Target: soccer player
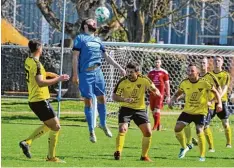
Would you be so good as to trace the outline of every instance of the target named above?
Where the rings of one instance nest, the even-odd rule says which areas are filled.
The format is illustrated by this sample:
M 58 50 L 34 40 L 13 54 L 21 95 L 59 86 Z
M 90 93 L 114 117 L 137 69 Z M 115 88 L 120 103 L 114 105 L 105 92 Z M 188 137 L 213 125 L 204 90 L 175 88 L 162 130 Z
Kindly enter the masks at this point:
M 28 98 L 29 102 L 29 106 L 31 109 L 44 124 L 39 127 L 27 138 L 19 143 L 22 150 L 26 157 L 31 158 L 31 154 L 29 149 L 33 141 L 49 131 L 49 139 L 48 137 L 49 148 L 47 157 L 47 161 L 56 162 L 65 162 L 55 156 L 56 145 L 58 140 L 60 125 L 59 120 L 56 115 L 48 100 L 50 97 L 48 86 L 55 84 L 60 81 L 65 81 L 69 80 L 69 77 L 66 73 L 60 76 L 56 74 L 50 72 L 46 72 L 43 66 L 40 62 L 39 59 L 42 53 L 42 45 L 39 41 L 35 40 L 30 40 L 28 46 L 30 50 L 31 54 L 25 61 L 26 82 L 27 81 L 29 97 Z M 45 79 L 49 76 L 49 77 L 53 79 Z
M 183 158 L 189 149 L 186 143 L 185 139 L 184 130 L 183 132 L 184 127 L 192 122 L 194 122 L 196 126 L 196 132 L 198 137 L 198 141 L 200 150 L 200 156 L 199 161 L 205 161 L 205 136 L 203 131 L 206 119 L 206 116 L 208 112 L 208 100 L 207 98 L 210 91 L 214 92 L 216 98 L 218 102 L 216 106 L 216 110 L 217 112 L 221 111 L 222 107 L 221 99 L 220 95 L 213 85 L 205 80 L 199 78 L 198 71 L 196 65 L 190 63 L 187 70 L 188 78 L 183 80 L 180 84 L 178 90 L 172 98 L 169 104 L 170 109 L 180 95 L 185 94 L 185 105 L 183 111 L 178 118 L 174 129 L 177 139 L 180 143 L 182 148 L 180 149 L 179 158 Z
M 90 135 L 90 141 L 94 143 L 96 142 L 96 136 L 94 130 L 93 118 L 94 108 L 92 104 L 93 97 L 96 96 L 98 101 L 97 107 L 99 114 L 100 120 L 100 124 L 99 126 L 104 132 L 108 137 L 112 137 L 112 134 L 106 124 L 106 111 L 105 88 L 105 83 L 102 71 L 101 70 L 101 60 L 103 55 L 106 61 L 111 64 L 116 68 L 118 68 L 123 75 L 127 72 L 111 57 L 105 52 L 105 48 L 99 38 L 94 36 L 96 29 L 96 22 L 92 19 L 87 19 L 82 21 L 81 28 L 84 32 L 76 37 L 74 42 L 73 53 L 73 62 L 72 60 L 73 68 L 73 75 L 72 80 L 75 84 L 79 83 L 79 87 L 81 94 L 84 98 L 85 107 L 84 110 L 89 129 Z
M 209 103 L 208 101 L 209 106 L 208 113 L 206 117 L 206 121 L 204 129 L 205 136 L 209 146 L 209 152 L 215 152 L 214 146 L 213 137 L 209 124 L 211 120 L 215 115 L 215 103 L 214 94 L 211 92 L 209 95 Z M 199 77 L 205 80 L 206 80 L 216 88 L 220 95 L 221 93 L 221 88 L 218 80 L 215 76 L 208 72 L 208 62 L 207 57 L 204 57 L 200 59 L 200 70 Z M 187 140 L 187 144 L 190 149 L 193 147 L 192 142 L 191 129 L 189 124 L 184 128 L 185 134 Z M 194 139 L 193 141 L 195 141 Z
M 150 105 L 151 110 L 153 115 L 154 121 L 153 131 L 154 130 L 160 130 L 160 111 L 163 107 L 163 103 L 165 91 L 166 93 L 166 102 L 168 103 L 170 99 L 170 90 L 169 77 L 168 73 L 165 69 L 161 68 L 161 63 L 162 65 L 161 59 L 160 57 L 156 57 L 155 62 L 155 69 L 151 71 L 148 73 L 148 77 L 152 80 L 155 85 L 159 90 L 162 96 L 161 97 L 155 96 L 152 92 L 149 97 Z
M 221 93 L 223 109 L 221 112 L 217 113 L 216 113 L 219 118 L 222 122 L 223 127 L 225 131 L 226 141 L 226 146 L 227 148 L 231 148 L 231 136 L 232 138 L 231 132 L 231 128 L 229 123 L 229 119 L 228 119 L 230 114 L 228 110 L 227 104 L 228 98 L 228 88 L 230 84 L 230 74 L 222 69 L 223 63 L 223 58 L 219 56 L 216 56 L 214 59 L 214 68 L 213 72 L 210 72 L 215 76 L 216 76 L 219 82 L 222 89 L 222 93 Z
M 120 80 L 117 84 L 115 88 L 112 96 L 113 100 L 121 103 L 121 107 L 119 111 L 118 119 L 119 127 L 119 131 L 118 135 L 116 139 L 116 151 L 114 154 L 114 158 L 119 161 L 123 148 L 125 139 L 125 135 L 128 129 L 128 125 L 132 119 L 140 129 L 143 135 L 142 142 L 142 147 L 141 160 L 146 161 L 152 161 L 148 156 L 148 152 L 150 147 L 152 133 L 149 119 L 145 109 L 145 92 L 148 90 L 152 92 L 156 95 L 161 96 L 159 91 L 148 77 L 139 74 L 139 69 L 140 69 L 138 64 L 133 62 L 134 63 L 128 63 L 126 67 L 127 69 L 127 75 Z

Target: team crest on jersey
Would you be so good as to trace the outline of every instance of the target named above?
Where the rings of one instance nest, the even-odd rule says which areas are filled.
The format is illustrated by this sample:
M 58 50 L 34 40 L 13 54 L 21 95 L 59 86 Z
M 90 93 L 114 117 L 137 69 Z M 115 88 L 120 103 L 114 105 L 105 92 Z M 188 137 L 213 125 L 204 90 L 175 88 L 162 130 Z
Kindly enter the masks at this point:
M 221 77 L 218 77 L 219 80 L 221 80 Z
M 137 84 L 137 87 L 140 88 L 141 86 L 141 84 Z
M 202 92 L 203 88 L 198 88 L 199 91 Z

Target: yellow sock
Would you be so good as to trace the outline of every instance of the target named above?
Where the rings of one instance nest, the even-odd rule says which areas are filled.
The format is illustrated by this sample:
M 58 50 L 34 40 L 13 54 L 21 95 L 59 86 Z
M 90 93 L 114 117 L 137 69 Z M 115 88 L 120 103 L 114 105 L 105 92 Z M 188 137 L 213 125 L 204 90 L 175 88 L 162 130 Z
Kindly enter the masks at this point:
M 116 151 L 122 152 L 124 144 L 125 138 L 125 133 L 119 133 L 117 137 L 116 138 Z
M 197 134 L 198 138 L 198 144 L 200 151 L 200 157 L 205 157 L 205 151 L 206 153 L 205 149 L 205 145 L 206 141 L 205 143 L 205 137 L 204 132 L 199 133 L 201 134 Z
M 178 140 L 181 145 L 181 146 L 184 150 L 187 146 L 186 144 L 184 131 L 183 130 L 179 132 L 175 132 L 177 140 Z
M 49 146 L 48 151 L 48 158 L 50 158 L 55 157 L 56 147 L 58 139 L 59 131 L 53 131 L 51 130 L 49 134 L 48 142 Z
M 207 127 L 207 129 L 206 127 L 204 131 L 205 135 L 205 136 L 209 146 L 209 149 L 214 149 L 214 146 L 213 137 L 210 127 Z
M 151 143 L 152 136 L 148 137 L 143 137 L 142 140 L 142 157 L 147 157 L 148 155 L 148 153 Z
M 225 130 L 225 134 L 227 142 L 227 144 L 231 145 L 231 136 L 232 138 L 231 128 L 229 125 Z
M 188 144 L 192 144 L 192 139 L 191 128 L 190 124 L 188 125 L 184 128 L 184 129 L 186 140 L 187 145 Z
M 26 143 L 29 145 L 31 145 L 32 141 L 40 137 L 44 134 L 50 130 L 46 125 L 43 125 L 39 127 L 26 139 Z

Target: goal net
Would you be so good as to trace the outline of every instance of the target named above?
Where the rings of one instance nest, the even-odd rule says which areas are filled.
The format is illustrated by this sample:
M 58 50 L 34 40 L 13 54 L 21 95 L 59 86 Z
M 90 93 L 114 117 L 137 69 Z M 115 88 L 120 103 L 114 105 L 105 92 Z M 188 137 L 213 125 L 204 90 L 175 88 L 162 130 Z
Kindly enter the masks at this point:
M 223 69 L 229 72 L 231 76 L 231 83 L 229 87 L 228 94 L 229 96 L 228 107 L 232 113 L 234 109 L 232 102 L 234 91 L 234 47 L 222 46 L 189 45 L 179 45 L 157 44 L 134 43 L 114 42 L 105 42 L 106 49 L 109 53 L 122 67 L 126 66 L 128 62 L 134 61 L 140 64 L 141 68 L 141 73 L 147 75 L 148 72 L 155 67 L 155 57 L 160 56 L 162 60 L 162 68 L 166 69 L 169 73 L 170 79 L 171 96 L 175 93 L 177 89 L 179 84 L 183 79 L 187 77 L 186 72 L 186 68 L 189 63 L 193 62 L 199 65 L 199 59 L 204 56 L 208 58 L 209 64 L 208 70 L 211 71 L 213 70 L 213 60 L 214 56 L 221 56 L 224 58 L 224 62 Z M 116 120 L 117 117 L 118 105 L 117 103 L 112 103 L 111 94 L 114 88 L 118 81 L 121 77 L 118 71 L 111 66 L 104 62 L 103 66 L 103 70 L 106 82 L 107 100 L 109 103 L 108 109 L 109 115 L 109 122 Z M 174 110 L 169 110 L 166 105 L 162 111 L 162 115 L 173 115 L 180 113 L 184 102 L 179 102 L 177 108 Z M 165 128 L 171 121 L 167 121 L 166 123 L 162 123 Z M 174 116 L 172 122 L 175 123 L 176 116 Z M 215 121 L 214 122 L 215 125 L 218 126 Z
M 209 70 L 213 71 L 213 60 L 214 56 L 222 56 L 224 59 L 223 69 L 227 71 L 231 74 L 231 83 L 228 92 L 229 98 L 228 107 L 232 113 L 234 110 L 234 106 L 231 100 L 234 96 L 234 46 L 220 46 L 177 45 L 157 44 L 135 43 L 109 42 L 105 42 L 106 50 L 122 67 L 126 66 L 129 61 L 137 61 L 141 66 L 141 70 L 142 74 L 146 74 L 154 67 L 155 57 L 160 56 L 162 60 L 162 68 L 166 69 L 169 73 L 170 79 L 171 95 L 173 95 L 177 89 L 179 84 L 186 76 L 186 66 L 191 62 L 198 63 L 199 59 L 204 56 L 208 57 L 209 61 Z M 20 99 L 16 99 L 17 103 L 9 98 L 9 97 L 2 99 L 2 112 L 11 112 L 13 105 L 17 104 L 16 111 L 30 112 L 31 111 L 28 107 L 27 102 L 27 97 L 24 93 L 28 92 L 25 80 L 24 63 L 25 58 L 28 56 L 28 49 L 23 47 L 15 46 L 2 46 L 1 51 L 1 69 L 2 75 L 1 84 L 1 92 L 2 98 L 7 96 L 8 92 L 12 96 L 12 92 L 19 96 L 20 92 Z M 114 88 L 121 76 L 118 70 L 103 60 L 102 68 L 106 83 L 106 91 L 108 115 L 108 124 L 110 125 L 117 126 L 119 104 L 113 101 L 111 97 Z M 61 50 L 60 48 L 43 48 L 43 54 L 40 60 L 47 71 L 59 73 Z M 172 128 L 176 120 L 177 116 L 181 111 L 183 104 L 181 101 L 175 109 L 169 110 L 165 104 L 162 115 L 167 115 L 167 117 L 162 117 L 162 124 L 164 128 Z M 77 98 L 74 106 L 72 103 L 67 101 L 62 102 L 61 107 L 61 118 L 65 115 L 66 112 L 74 112 L 74 115 L 81 114 L 79 115 L 84 115 L 83 110 L 84 103 Z M 65 49 L 64 52 L 63 69 L 63 73 L 72 74 L 71 70 L 72 64 L 72 53 L 71 49 Z M 56 94 L 56 90 L 59 86 L 52 86 L 50 89 L 51 93 Z M 212 123 L 219 128 L 223 128 L 219 124 L 221 123 L 215 119 Z M 70 83 L 63 83 L 63 88 L 69 88 Z M 66 98 L 61 98 L 63 100 L 72 98 L 66 95 Z M 20 109 L 20 105 L 26 105 L 24 108 Z M 25 99 L 22 98 L 23 95 Z

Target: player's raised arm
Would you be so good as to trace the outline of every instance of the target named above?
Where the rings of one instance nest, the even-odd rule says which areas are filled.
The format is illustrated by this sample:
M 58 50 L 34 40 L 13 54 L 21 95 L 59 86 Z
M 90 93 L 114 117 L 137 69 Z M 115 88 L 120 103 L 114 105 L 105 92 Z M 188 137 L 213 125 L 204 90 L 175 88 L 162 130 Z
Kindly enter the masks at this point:
M 38 74 L 35 78 L 37 83 L 39 87 L 49 86 L 59 82 L 60 81 L 65 81 L 69 80 L 70 76 L 69 78 L 69 75 L 65 74 L 62 75 L 54 78 L 52 79 L 43 79 L 43 76 L 39 74 L 39 76 Z
M 112 65 L 116 68 L 118 68 L 122 75 L 125 76 L 126 75 L 126 71 L 111 57 L 105 52 L 104 51 L 103 55 L 106 61 Z
M 73 51 L 72 67 L 73 72 L 72 81 L 74 84 L 78 84 L 79 83 L 78 78 L 78 58 L 80 54 L 80 51 L 75 51 L 77 50 Z
M 59 75 L 55 73 L 51 72 L 46 72 L 46 77 L 55 78 L 55 77 L 59 77 Z

